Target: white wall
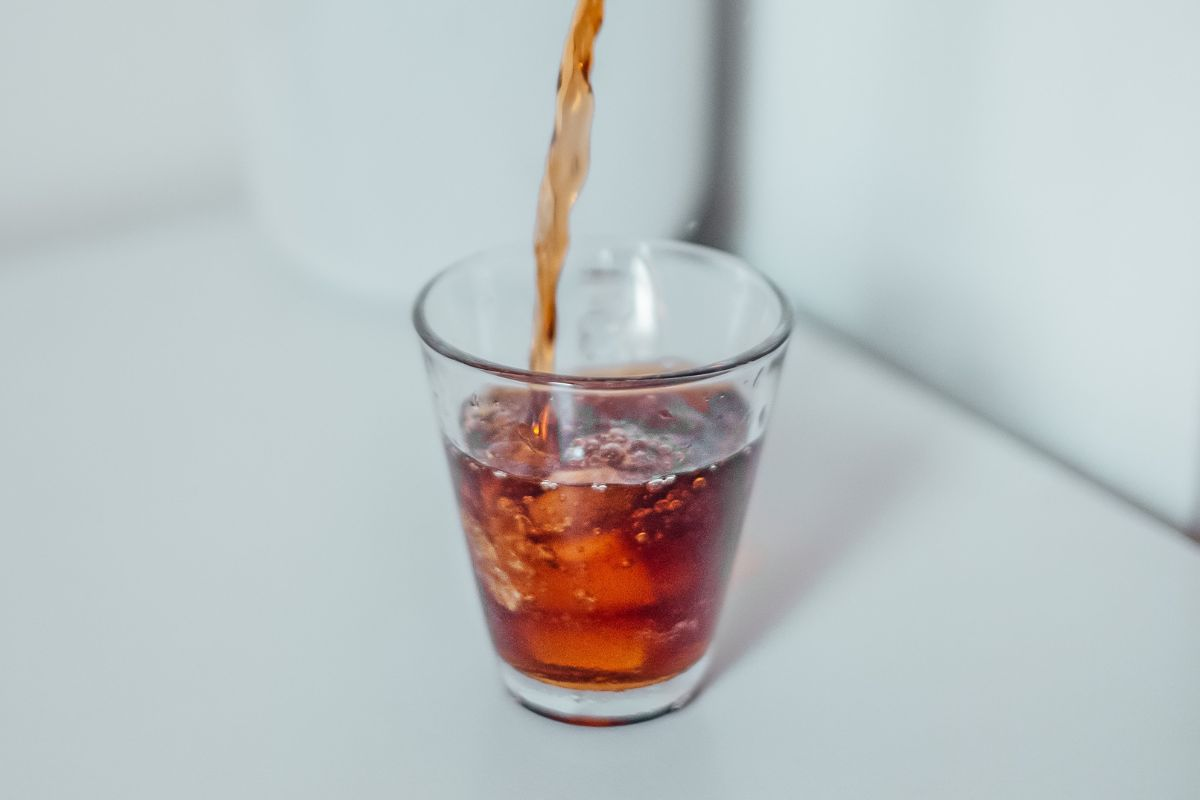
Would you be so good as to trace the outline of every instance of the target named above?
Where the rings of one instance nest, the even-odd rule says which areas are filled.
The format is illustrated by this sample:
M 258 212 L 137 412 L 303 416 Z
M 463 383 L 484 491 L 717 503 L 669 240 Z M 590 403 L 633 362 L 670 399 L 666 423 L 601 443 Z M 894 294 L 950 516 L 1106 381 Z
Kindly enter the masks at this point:
M 32 245 L 57 235 L 94 228 L 233 192 L 238 182 L 237 129 L 234 72 L 237 31 L 225 2 L 163 2 L 159 0 L 7 0 L 0 8 L 0 249 Z
M 843 3 L 752 0 L 749 10 L 743 159 L 745 190 L 738 242 L 753 259 L 784 280 L 810 312 L 1180 526 L 1197 525 L 1200 506 L 1200 49 L 1200 5 L 1193 0 L 974 0 L 865 0 Z
M 1192 0 L 1113 0 L 1099 5 L 1076 0 L 857 0 L 838 4 L 786 0 L 727 0 L 748 10 L 738 57 L 744 64 L 739 248 L 786 283 L 806 308 L 917 374 L 1180 525 L 1200 526 L 1200 104 L 1200 6 Z M 241 183 L 237 74 L 249 10 L 240 4 L 130 0 L 8 0 L 0 24 L 0 252 L 111 224 L 231 195 Z M 616 3 L 599 54 L 613 60 L 621 37 Z

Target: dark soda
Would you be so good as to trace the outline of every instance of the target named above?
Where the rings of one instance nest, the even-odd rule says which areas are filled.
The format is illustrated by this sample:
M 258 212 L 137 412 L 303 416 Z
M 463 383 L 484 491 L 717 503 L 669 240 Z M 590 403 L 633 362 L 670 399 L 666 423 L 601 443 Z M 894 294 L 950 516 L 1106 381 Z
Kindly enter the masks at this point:
M 625 690 L 667 680 L 695 664 L 709 647 L 739 534 L 759 449 L 756 443 L 745 445 L 748 420 L 746 403 L 729 387 L 573 396 L 569 408 L 555 408 L 548 432 L 529 419 L 554 402 L 544 391 L 505 391 L 474 399 L 464 406 L 464 446 L 447 445 L 464 527 L 491 634 L 500 656 L 515 669 L 535 679 L 574 689 Z

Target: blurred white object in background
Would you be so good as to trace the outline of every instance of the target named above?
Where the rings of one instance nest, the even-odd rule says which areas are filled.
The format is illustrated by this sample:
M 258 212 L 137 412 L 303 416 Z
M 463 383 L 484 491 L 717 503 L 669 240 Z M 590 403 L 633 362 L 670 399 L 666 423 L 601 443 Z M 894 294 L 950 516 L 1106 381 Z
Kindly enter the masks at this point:
M 780 278 L 813 313 L 950 394 L 1172 522 L 1200 531 L 1200 57 L 1200 5 L 1193 0 L 960 2 L 947 0 L 902 4 L 880 0 L 846 4 L 761 0 L 752 4 L 747 47 L 744 226 L 737 237 L 747 257 Z
M 342 286 L 381 294 L 410 289 L 414 278 L 467 253 L 496 243 L 531 240 L 537 189 L 552 128 L 555 80 L 573 3 L 559 0 L 496 3 L 473 0 L 403 3 L 385 0 L 260 4 L 249 46 L 250 175 L 256 207 L 264 224 L 293 257 Z M 598 41 L 593 76 L 597 99 L 591 176 L 578 205 L 576 232 L 674 236 L 703 206 L 711 151 L 714 8 L 709 0 L 658 0 L 610 8 Z

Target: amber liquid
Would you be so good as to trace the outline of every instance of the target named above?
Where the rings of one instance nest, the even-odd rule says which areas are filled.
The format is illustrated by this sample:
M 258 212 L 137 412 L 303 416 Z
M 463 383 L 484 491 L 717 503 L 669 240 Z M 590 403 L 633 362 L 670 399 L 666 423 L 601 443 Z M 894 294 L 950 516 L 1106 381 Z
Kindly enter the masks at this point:
M 505 390 L 474 398 L 463 407 L 463 446 L 446 443 L 465 531 L 491 635 L 498 653 L 513 668 L 533 678 L 572 689 L 626 690 L 668 680 L 694 665 L 709 648 L 757 461 L 757 444 L 743 446 L 748 437 L 748 406 L 731 387 L 564 395 L 553 412 L 548 392 Z M 578 0 L 559 70 L 554 132 L 539 193 L 535 237 L 537 299 L 529 366 L 534 371 L 553 372 L 558 281 L 569 244 L 569 215 L 587 176 L 594 101 L 589 79 L 595 39 L 603 19 L 603 0 Z
M 574 409 L 572 427 L 564 426 L 549 438 L 566 444 L 561 453 L 531 432 L 524 420 L 539 399 L 527 392 L 496 393 L 465 406 L 466 452 L 449 444 L 450 462 L 475 573 L 495 648 L 508 665 L 531 677 L 571 689 L 626 690 L 666 680 L 694 665 L 709 646 L 736 545 L 757 458 L 757 444 L 738 448 L 746 433 L 746 404 L 733 390 L 660 392 L 580 401 Z
M 534 371 L 552 372 L 554 368 L 554 347 L 556 327 L 556 294 L 559 277 L 569 245 L 569 215 L 586 179 L 590 157 L 590 138 L 594 106 L 590 75 L 595 38 L 602 24 L 604 9 L 603 0 L 578 0 L 563 52 L 558 79 L 554 128 L 538 199 L 534 247 L 536 266 L 537 301 L 529 368 Z

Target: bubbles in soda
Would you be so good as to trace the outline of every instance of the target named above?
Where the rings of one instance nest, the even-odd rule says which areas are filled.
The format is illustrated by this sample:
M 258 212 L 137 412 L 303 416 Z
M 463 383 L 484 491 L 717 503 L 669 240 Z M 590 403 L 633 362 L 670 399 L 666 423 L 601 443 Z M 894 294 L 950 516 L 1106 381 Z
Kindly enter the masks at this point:
M 532 391 L 498 391 L 463 409 L 463 447 L 449 446 L 450 460 L 465 531 L 491 634 L 501 658 L 526 675 L 570 688 L 627 689 L 668 679 L 692 666 L 708 648 L 744 513 L 759 448 L 745 447 L 750 409 L 732 388 L 708 388 L 574 398 L 570 413 L 551 417 L 556 429 L 544 437 L 531 433 L 530 417 L 548 400 Z

